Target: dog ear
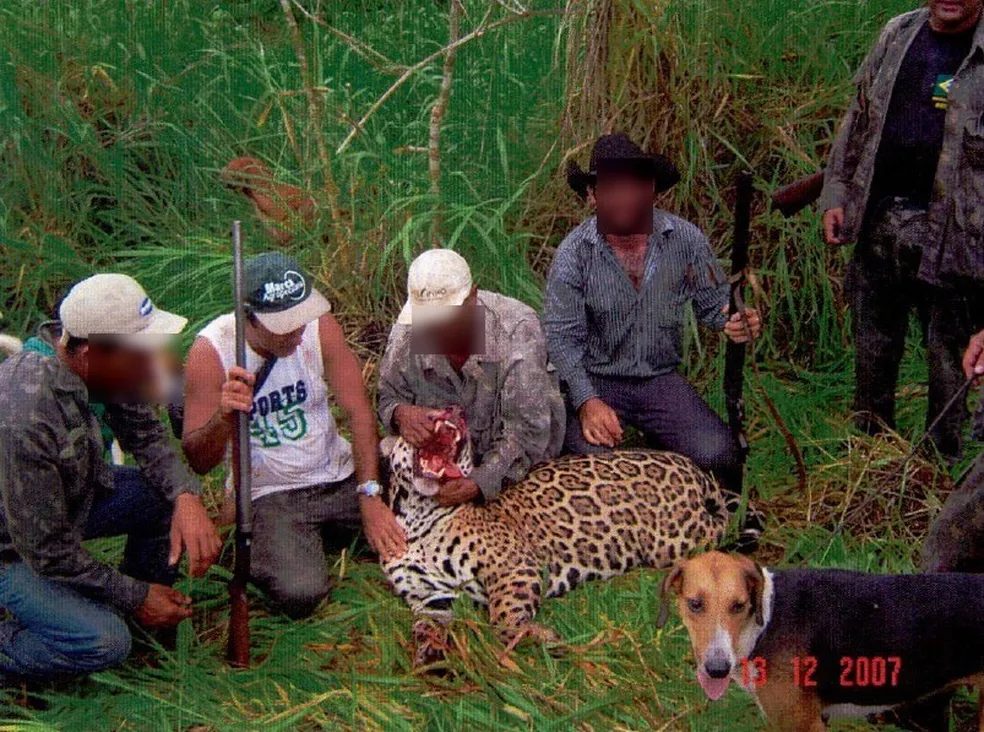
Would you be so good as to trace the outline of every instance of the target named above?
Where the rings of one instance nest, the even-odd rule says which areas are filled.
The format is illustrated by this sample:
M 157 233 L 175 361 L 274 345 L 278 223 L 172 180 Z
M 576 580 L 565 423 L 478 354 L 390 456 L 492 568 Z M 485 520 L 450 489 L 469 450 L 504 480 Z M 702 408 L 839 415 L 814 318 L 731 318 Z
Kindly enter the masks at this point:
M 660 597 L 660 608 L 656 623 L 656 628 L 662 628 L 665 624 L 668 618 L 669 607 L 671 602 L 670 591 L 679 592 L 682 585 L 684 567 L 682 563 L 677 563 L 667 574 L 662 583 Z
M 745 567 L 744 571 L 746 583 L 754 612 L 755 623 L 761 626 L 764 625 L 764 617 L 763 598 L 765 586 L 765 577 L 761 566 L 757 563 L 750 559 L 743 557 Z

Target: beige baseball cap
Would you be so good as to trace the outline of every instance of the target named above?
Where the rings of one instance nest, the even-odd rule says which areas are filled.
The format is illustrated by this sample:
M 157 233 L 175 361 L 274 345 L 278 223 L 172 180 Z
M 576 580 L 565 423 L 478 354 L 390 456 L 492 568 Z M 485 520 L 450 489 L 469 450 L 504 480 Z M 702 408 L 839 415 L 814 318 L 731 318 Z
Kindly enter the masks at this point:
M 137 347 L 154 347 L 162 345 L 171 337 L 181 332 L 187 324 L 187 318 L 157 309 L 141 285 L 132 277 L 122 274 L 96 274 L 73 286 L 60 305 L 59 314 L 62 325 L 62 342 L 71 337 L 87 339 L 100 336 L 111 336 Z
M 454 315 L 454 308 L 463 304 L 473 289 L 472 275 L 467 261 L 459 254 L 449 249 L 430 249 L 419 255 L 410 265 L 408 276 L 408 299 L 396 322 L 403 325 L 440 322 Z

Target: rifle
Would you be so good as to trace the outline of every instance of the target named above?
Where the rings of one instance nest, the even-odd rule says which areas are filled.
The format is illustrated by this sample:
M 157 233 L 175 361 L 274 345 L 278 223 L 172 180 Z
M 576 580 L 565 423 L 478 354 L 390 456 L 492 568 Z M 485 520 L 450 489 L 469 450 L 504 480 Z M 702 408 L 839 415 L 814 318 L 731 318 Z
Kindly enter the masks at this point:
M 236 431 L 233 438 L 233 468 L 236 503 L 235 552 L 233 576 L 229 584 L 230 612 L 228 638 L 227 660 L 233 667 L 246 668 L 250 666 L 250 639 L 247 585 L 250 573 L 252 530 L 251 479 L 252 474 L 249 420 L 249 413 L 236 411 Z M 233 255 L 233 278 L 235 330 L 235 359 L 237 367 L 246 368 L 246 350 L 245 327 L 246 322 L 243 263 L 240 223 L 237 219 L 232 225 L 231 235 Z
M 731 284 L 729 303 L 729 317 L 744 310 L 742 291 L 745 281 L 749 258 L 748 254 L 750 235 L 751 207 L 753 191 L 753 178 L 751 172 L 743 171 L 737 177 L 734 217 L 734 233 L 732 253 Z M 743 395 L 746 346 L 729 340 L 726 347 L 724 377 L 724 393 L 729 426 L 738 443 L 743 465 L 749 451 L 749 444 L 744 426 L 745 412 Z M 734 486 L 737 491 L 742 486 Z
M 794 215 L 804 208 L 810 205 L 820 197 L 824 182 L 824 170 L 818 172 L 797 180 L 773 192 L 771 199 L 773 206 L 788 218 Z

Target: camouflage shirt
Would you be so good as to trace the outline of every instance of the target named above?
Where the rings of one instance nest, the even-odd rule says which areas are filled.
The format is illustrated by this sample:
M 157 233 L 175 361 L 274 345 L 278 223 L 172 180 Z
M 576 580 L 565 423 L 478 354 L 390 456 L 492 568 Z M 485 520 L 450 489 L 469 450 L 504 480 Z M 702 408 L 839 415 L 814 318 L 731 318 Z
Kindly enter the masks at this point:
M 61 582 L 93 599 L 113 606 L 124 612 L 131 612 L 143 602 L 149 586 L 95 559 L 82 546 L 83 532 L 94 500 L 113 491 L 113 475 L 105 460 L 99 425 L 90 408 L 88 392 L 82 380 L 58 358 L 24 351 L 0 363 L 0 559 L 10 561 L 22 560 L 43 577 Z M 105 418 L 124 450 L 134 456 L 148 482 L 172 501 L 183 492 L 200 493 L 198 483 L 177 456 L 153 407 L 106 404 Z
M 395 431 L 393 412 L 400 403 L 438 408 L 459 404 L 464 410 L 477 464 L 471 476 L 487 499 L 495 498 L 503 486 L 522 479 L 534 463 L 557 456 L 563 443 L 565 424 L 565 409 L 555 376 L 548 368 L 544 335 L 536 312 L 518 300 L 480 290 L 479 303 L 485 307 L 485 347 L 483 353 L 471 355 L 458 375 L 445 356 L 411 353 L 410 327 L 396 324 L 392 330 L 380 369 L 379 396 L 379 415 L 386 428 Z
M 984 157 L 984 22 L 979 22 L 972 44 L 972 50 L 956 73 L 949 89 L 943 139 L 929 211 L 931 234 L 924 249 L 919 277 L 932 284 L 942 284 L 954 280 L 984 281 Z M 840 127 L 831 150 L 820 204 L 823 211 L 840 207 L 846 211 L 842 236 L 845 241 L 855 241 L 859 235 L 870 195 L 876 159 L 898 72 L 911 44 L 929 17 L 928 10 L 924 8 L 892 18 L 855 76 L 856 94 Z

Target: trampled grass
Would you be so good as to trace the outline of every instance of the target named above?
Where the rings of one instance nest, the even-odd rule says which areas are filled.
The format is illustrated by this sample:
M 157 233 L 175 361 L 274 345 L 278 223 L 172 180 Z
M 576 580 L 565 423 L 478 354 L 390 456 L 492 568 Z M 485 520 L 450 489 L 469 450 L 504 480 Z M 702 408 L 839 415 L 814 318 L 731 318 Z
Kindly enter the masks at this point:
M 585 0 L 524 2 L 535 15 L 518 18 L 516 1 L 466 1 L 462 32 L 502 23 L 460 48 L 442 133 L 440 190 L 428 178 L 428 125 L 441 74 L 440 54 L 397 87 L 339 154 L 342 142 L 401 74 L 448 43 L 447 4 L 430 0 L 301 0 L 292 4 L 309 70 L 303 78 L 279 0 L 88 0 L 68 3 L 9 0 L 0 5 L 0 249 L 0 327 L 16 334 L 28 333 L 70 282 L 97 270 L 120 269 L 138 277 L 159 303 L 191 317 L 189 332 L 230 305 L 227 232 L 231 218 L 243 218 L 249 251 L 272 248 L 244 197 L 224 187 L 218 172 L 236 154 L 260 156 L 284 179 L 312 191 L 322 214 L 309 229 L 298 229 L 290 249 L 318 274 L 358 350 L 373 366 L 400 301 L 407 262 L 430 242 L 438 219 L 443 240 L 470 258 L 479 283 L 538 304 L 543 275 L 560 236 L 584 215 L 559 173 L 568 156 L 584 161 L 597 132 L 622 128 L 679 161 L 684 178 L 662 204 L 698 222 L 726 256 L 733 172 L 750 166 L 762 192 L 820 166 L 831 130 L 850 93 L 850 76 L 885 19 L 912 6 L 908 0 L 671 0 Z M 557 656 L 533 643 L 504 658 L 481 613 L 462 604 L 453 629 L 454 647 L 443 676 L 411 673 L 408 611 L 389 593 L 379 569 L 358 551 L 330 559 L 339 583 L 331 601 L 307 622 L 268 616 L 255 595 L 254 668 L 232 672 L 223 662 L 227 569 L 183 584 L 196 601 L 196 616 L 181 627 L 175 651 L 144 647 L 123 668 L 81 681 L 32 690 L 28 709 L 9 691 L 0 729 L 429 729 L 755 730 L 762 725 L 750 698 L 733 689 L 722 702 L 707 704 L 695 682 L 686 636 L 676 619 L 657 630 L 659 574 L 643 571 L 545 603 L 541 618 L 565 638 Z M 748 369 L 746 388 L 752 444 L 747 481 L 772 517 L 760 557 L 771 563 L 911 571 L 919 548 L 917 524 L 939 505 L 944 477 L 931 470 L 900 486 L 887 479 L 905 449 L 902 440 L 857 442 L 848 429 L 851 358 L 842 282 L 846 254 L 823 247 L 811 214 L 785 222 L 757 198 L 752 260 L 761 286 L 753 298 L 766 312 L 767 332 L 755 350 L 760 376 Z M 686 367 L 720 409 L 721 354 L 716 337 L 691 329 Z M 917 347 L 902 371 L 901 434 L 912 438 L 924 418 L 925 372 Z M 810 472 L 805 495 L 797 493 L 795 467 L 762 396 L 771 396 L 798 443 Z M 119 543 L 105 541 L 93 549 L 113 559 Z

